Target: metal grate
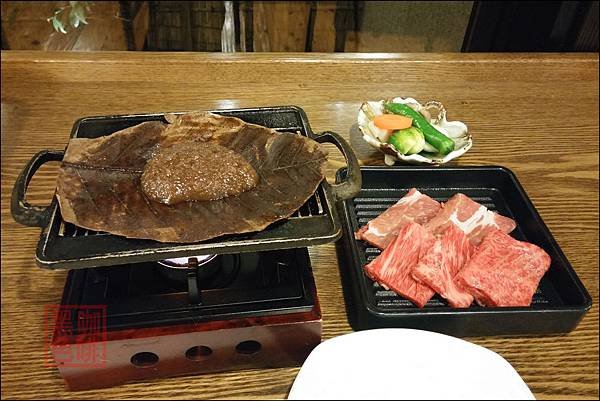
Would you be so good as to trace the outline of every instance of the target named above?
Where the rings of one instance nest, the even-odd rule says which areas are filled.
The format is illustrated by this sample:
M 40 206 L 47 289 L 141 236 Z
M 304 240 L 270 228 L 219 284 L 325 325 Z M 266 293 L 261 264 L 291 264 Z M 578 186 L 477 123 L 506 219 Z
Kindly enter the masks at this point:
M 324 194 L 320 194 L 321 190 L 319 189 L 312 197 L 293 214 L 289 218 L 298 218 L 322 215 L 324 212 L 323 204 L 321 199 Z M 64 221 L 62 220 L 59 228 L 58 235 L 62 237 L 100 236 L 105 235 L 111 235 L 106 232 L 89 230 Z
M 109 233 L 90 230 L 82 228 L 70 223 L 61 220 L 61 222 L 58 235 L 62 237 L 68 237 L 91 236 L 96 236 L 109 235 Z
M 378 216 L 405 195 L 407 191 L 403 190 L 399 191 L 393 191 L 394 196 L 374 197 L 358 197 L 354 199 L 354 206 L 357 224 L 356 229 L 361 227 L 371 220 Z M 365 275 L 366 282 L 370 284 L 368 288 L 377 307 L 386 310 L 394 310 L 400 308 L 417 308 L 408 300 L 403 298 L 394 292 L 385 288 L 378 283 L 373 281 Z M 368 246 L 361 241 L 356 240 L 359 244 L 359 250 L 361 262 L 363 266 L 376 258 L 382 252 L 377 248 Z M 491 196 L 471 196 L 465 191 L 461 191 L 475 201 L 485 206 L 490 210 L 497 211 L 497 206 Z M 545 297 L 540 288 L 538 288 L 532 299 L 532 305 L 547 305 L 551 302 Z M 443 307 L 447 306 L 446 302 L 436 293 L 427 303 L 425 307 Z M 421 191 L 439 202 L 446 202 L 449 197 L 432 195 L 426 191 Z M 478 306 L 473 306 L 470 308 L 478 308 Z
M 337 214 L 332 212 L 332 201 L 336 191 L 323 181 L 309 200 L 296 214 L 287 219 L 283 219 L 258 232 L 226 235 L 210 240 L 193 243 L 167 243 L 92 232 L 71 226 L 62 221 L 60 210 L 56 201 L 47 230 L 43 231 L 36 254 L 36 261 L 40 267 L 52 269 L 80 269 L 92 267 L 111 266 L 193 255 L 267 251 L 303 247 L 324 244 L 337 240 L 341 234 L 340 223 Z M 301 132 L 303 136 L 314 137 L 303 109 L 293 106 L 277 106 L 241 109 L 213 110 L 217 114 L 236 117 L 250 123 L 273 128 L 279 127 L 278 131 Z M 164 121 L 164 113 L 140 114 L 86 117 L 77 121 L 72 130 L 71 137 L 84 138 L 97 138 L 148 121 Z M 341 146 L 329 137 L 325 137 L 322 141 Z

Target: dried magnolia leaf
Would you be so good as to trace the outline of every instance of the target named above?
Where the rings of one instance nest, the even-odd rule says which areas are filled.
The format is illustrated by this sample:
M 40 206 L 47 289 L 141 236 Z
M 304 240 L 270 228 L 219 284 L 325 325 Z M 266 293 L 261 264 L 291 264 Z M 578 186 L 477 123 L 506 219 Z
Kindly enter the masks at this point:
M 320 144 L 301 135 L 277 132 L 268 128 L 248 123 L 233 117 L 225 117 L 207 113 L 192 113 L 179 116 L 169 115 L 170 124 L 147 122 L 98 139 L 75 138 L 70 141 L 58 176 L 57 193 L 63 218 L 78 226 L 97 231 L 104 231 L 132 238 L 152 239 L 163 242 L 196 242 L 227 234 L 259 231 L 276 221 L 290 216 L 313 194 L 324 177 L 327 152 Z M 213 201 L 185 201 L 171 206 L 150 200 L 141 189 L 140 178 L 148 161 L 162 148 L 189 141 L 214 143 L 232 150 L 243 157 L 258 172 L 259 180 L 256 187 L 240 194 Z

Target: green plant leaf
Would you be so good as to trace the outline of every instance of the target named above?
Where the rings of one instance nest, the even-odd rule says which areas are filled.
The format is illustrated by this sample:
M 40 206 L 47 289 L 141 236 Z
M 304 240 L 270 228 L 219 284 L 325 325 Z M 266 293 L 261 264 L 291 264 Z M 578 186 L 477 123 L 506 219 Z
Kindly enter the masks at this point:
M 75 8 L 72 8 L 69 13 L 69 21 L 70 25 L 76 28 L 79 26 L 79 22 L 80 22 L 78 15 L 76 13 Z
M 78 21 L 84 24 L 87 24 L 85 13 L 84 5 L 79 3 L 73 7 L 72 11 L 75 15 L 77 17 Z
M 90 12 L 90 1 L 69 1 L 69 6 L 62 7 L 54 10 L 54 15 L 46 20 L 52 22 L 53 28 L 58 32 L 67 33 L 65 27 L 70 25 L 74 28 L 78 28 L 82 24 L 88 24 L 86 18 L 86 11 Z M 62 12 L 69 8 L 69 12 Z
M 51 19 L 52 21 L 53 28 L 58 32 L 62 32 L 64 34 L 68 33 L 65 31 L 63 24 L 56 16 Z

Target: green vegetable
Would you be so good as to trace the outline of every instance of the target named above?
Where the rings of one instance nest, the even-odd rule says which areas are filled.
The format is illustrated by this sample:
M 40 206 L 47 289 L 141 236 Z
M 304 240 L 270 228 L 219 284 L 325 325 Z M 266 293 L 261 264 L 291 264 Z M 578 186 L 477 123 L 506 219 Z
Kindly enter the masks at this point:
M 391 135 L 388 141 L 400 153 L 407 155 L 418 153 L 422 151 L 425 143 L 425 139 L 423 133 L 415 127 L 408 128 L 396 131 Z
M 421 130 L 427 142 L 437 149 L 437 151 L 443 155 L 446 155 L 454 150 L 455 144 L 453 140 L 440 132 L 431 125 L 422 115 L 405 104 L 395 103 L 384 103 L 384 108 L 391 113 L 413 118 L 413 126 Z

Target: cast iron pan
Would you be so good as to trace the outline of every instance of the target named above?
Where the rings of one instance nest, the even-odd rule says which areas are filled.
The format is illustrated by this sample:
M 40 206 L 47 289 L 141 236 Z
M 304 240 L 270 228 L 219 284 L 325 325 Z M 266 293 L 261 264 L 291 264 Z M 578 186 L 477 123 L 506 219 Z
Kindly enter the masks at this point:
M 335 202 L 352 198 L 361 188 L 361 174 L 357 159 L 349 145 L 339 134 L 329 131 L 318 134 L 313 133 L 305 113 L 301 108 L 294 106 L 272 107 L 211 111 L 217 114 L 237 117 L 247 122 L 266 126 L 282 132 L 298 133 L 322 143 L 331 143 L 341 151 L 347 163 L 349 174 L 342 182 L 331 184 L 324 179 L 314 194 L 292 217 L 275 223 L 259 232 L 236 235 L 228 235 L 193 244 L 181 244 L 163 243 L 151 240 L 132 239 L 105 233 L 91 232 L 63 221 L 56 197 L 48 207 L 32 206 L 26 202 L 25 196 L 29 182 L 40 166 L 49 161 L 61 161 L 64 151 L 44 150 L 35 155 L 25 167 L 17 179 L 12 193 L 11 211 L 15 221 L 28 226 L 42 227 L 42 231 L 36 254 L 36 260 L 39 266 L 51 269 L 96 267 L 188 256 L 261 251 L 319 245 L 337 240 L 341 235 L 341 226 Z M 75 121 L 71 137 L 92 138 L 110 134 L 122 129 L 148 121 L 164 121 L 164 113 L 88 117 Z

